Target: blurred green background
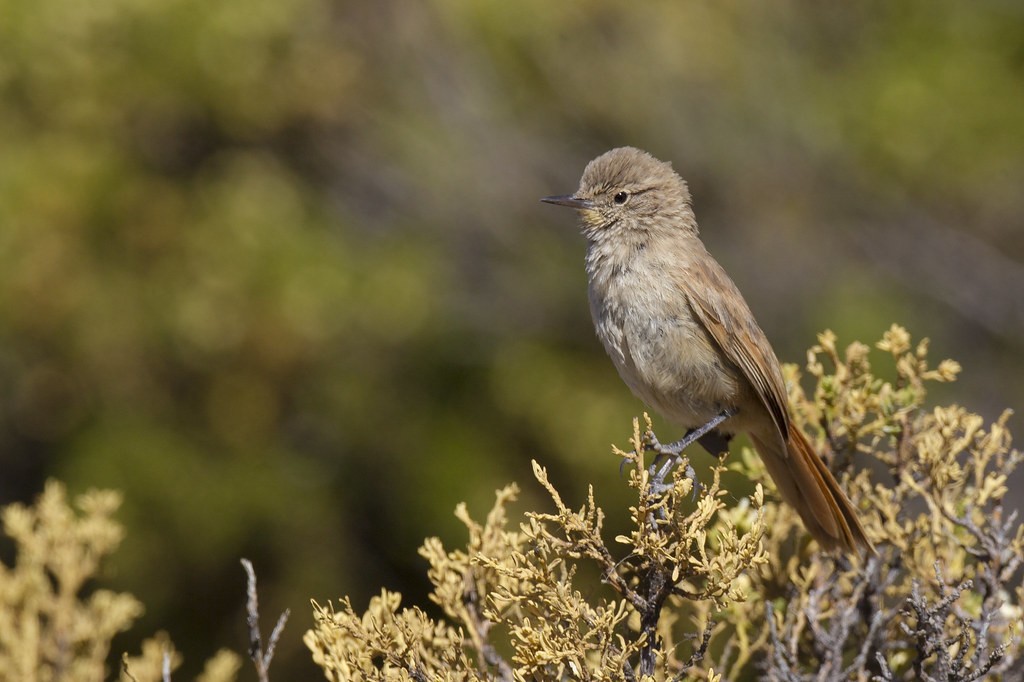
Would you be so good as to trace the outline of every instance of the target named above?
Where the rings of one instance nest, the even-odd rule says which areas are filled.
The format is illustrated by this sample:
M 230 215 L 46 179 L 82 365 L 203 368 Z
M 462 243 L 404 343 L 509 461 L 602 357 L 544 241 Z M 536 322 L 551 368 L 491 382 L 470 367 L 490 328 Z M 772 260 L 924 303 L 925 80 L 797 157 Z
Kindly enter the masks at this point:
M 1024 7 L 1020 2 L 684 3 L 268 0 L 2 0 L 0 24 L 0 503 L 32 499 L 48 475 L 66 480 L 74 492 L 94 486 L 123 489 L 128 536 L 104 580 L 147 603 L 145 620 L 119 644 L 133 650 L 144 635 L 164 627 L 187 656 L 183 680 L 220 646 L 246 650 L 241 555 L 255 561 L 267 625 L 286 606 L 294 611 L 272 671 L 276 680 L 318 677 L 299 639 L 311 620 L 308 602 L 351 594 L 358 609 L 384 585 L 425 606 L 425 567 L 414 552 L 426 534 L 457 544 L 463 537 L 451 512 L 460 499 L 482 516 L 498 486 L 513 480 L 525 485 L 523 506 L 544 504 L 529 475 L 530 457 L 550 466 L 555 483 L 577 502 L 591 480 L 608 506 L 612 534 L 624 491 L 608 444 L 625 443 L 640 405 L 621 384 L 592 333 L 574 215 L 539 203 L 539 196 L 574 191 L 585 162 L 610 147 L 631 143 L 669 161 L 689 180 L 705 242 L 731 273 L 784 361 L 799 362 L 821 328 L 870 342 L 894 321 L 933 341 L 933 354 L 962 361 L 965 376 L 944 395 L 990 417 L 1024 399 Z

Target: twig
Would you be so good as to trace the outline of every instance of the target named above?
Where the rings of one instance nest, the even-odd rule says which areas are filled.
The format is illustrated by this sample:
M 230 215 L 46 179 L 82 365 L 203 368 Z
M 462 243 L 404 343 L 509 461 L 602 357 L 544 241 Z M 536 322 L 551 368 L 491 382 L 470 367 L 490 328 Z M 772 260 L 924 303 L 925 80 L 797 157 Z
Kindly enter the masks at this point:
M 463 596 L 463 605 L 465 609 L 464 621 L 470 629 L 471 635 L 480 655 L 485 663 L 497 669 L 499 682 L 513 682 L 513 669 L 488 640 L 488 634 L 492 624 L 483 616 L 480 604 L 480 597 L 473 575 L 464 576 L 466 587 Z
M 256 667 L 259 682 L 269 682 L 268 669 L 281 634 L 290 614 L 290 609 L 286 609 L 281 615 L 271 633 L 265 651 L 263 647 L 262 637 L 259 628 L 258 603 L 255 572 L 251 562 L 243 557 L 241 563 L 247 575 L 247 622 L 249 626 L 250 636 L 249 654 Z
M 122 654 L 121 664 L 122 673 L 133 682 L 138 682 L 136 677 L 130 672 L 129 667 L 129 658 L 126 652 Z
M 672 678 L 674 682 L 681 682 L 686 679 L 688 671 L 702 661 L 706 654 L 708 649 L 715 624 L 714 620 L 709 619 L 701 637 L 701 643 L 697 645 L 687 661 L 676 676 Z

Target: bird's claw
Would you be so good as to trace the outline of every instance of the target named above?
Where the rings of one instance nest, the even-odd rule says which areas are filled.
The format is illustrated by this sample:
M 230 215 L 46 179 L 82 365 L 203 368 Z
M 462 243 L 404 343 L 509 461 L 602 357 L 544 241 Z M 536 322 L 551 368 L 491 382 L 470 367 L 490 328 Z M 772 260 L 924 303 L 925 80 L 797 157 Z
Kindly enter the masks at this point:
M 671 484 L 665 484 L 665 480 L 672 468 L 677 462 L 686 461 L 686 468 L 684 475 L 693 482 L 693 497 L 697 495 L 698 490 L 702 487 L 693 468 L 682 456 L 682 452 L 692 444 L 713 431 L 724 421 L 734 414 L 734 410 L 725 409 L 705 424 L 697 428 L 689 430 L 679 441 L 666 445 L 661 443 L 653 431 L 649 430 L 644 433 L 642 442 L 645 449 L 654 452 L 655 456 L 649 469 L 652 490 L 657 494 L 663 493 L 671 488 Z M 660 460 L 670 456 L 670 461 L 659 467 Z
M 674 465 L 680 462 L 686 463 L 682 473 L 692 482 L 692 498 L 695 499 L 699 490 L 703 489 L 703 485 L 699 482 L 696 472 L 687 459 L 676 455 L 672 461 L 668 462 L 659 469 L 655 462 L 649 468 L 649 486 L 654 494 L 661 495 L 672 489 L 673 484 L 664 482 Z M 668 453 L 658 454 L 658 457 L 669 457 Z

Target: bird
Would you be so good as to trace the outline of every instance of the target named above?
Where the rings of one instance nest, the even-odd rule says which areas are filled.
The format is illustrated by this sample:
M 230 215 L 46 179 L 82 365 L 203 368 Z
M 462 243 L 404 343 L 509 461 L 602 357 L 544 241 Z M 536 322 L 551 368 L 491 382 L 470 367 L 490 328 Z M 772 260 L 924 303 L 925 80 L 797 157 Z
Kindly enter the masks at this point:
M 575 194 L 545 197 L 540 201 L 576 209 L 587 246 L 585 259 L 589 303 L 596 333 L 623 381 L 639 399 L 691 434 L 704 435 L 720 453 L 734 434 L 747 433 L 783 500 L 797 512 L 808 532 L 824 550 L 856 555 L 863 549 L 874 551 L 853 504 L 792 417 L 779 361 L 738 288 L 701 242 L 688 185 L 672 166 L 635 147 L 618 147 L 588 162 Z

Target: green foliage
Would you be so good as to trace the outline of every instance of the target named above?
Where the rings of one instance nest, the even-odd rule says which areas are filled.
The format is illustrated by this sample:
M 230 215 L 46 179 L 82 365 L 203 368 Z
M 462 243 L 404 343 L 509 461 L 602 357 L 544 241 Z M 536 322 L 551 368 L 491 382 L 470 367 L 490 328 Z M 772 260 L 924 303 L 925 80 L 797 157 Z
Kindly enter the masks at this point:
M 360 615 L 346 598 L 340 607 L 314 605 L 316 624 L 304 640 L 330 680 L 706 679 L 711 680 L 939 680 L 1014 679 L 1024 663 L 1020 624 L 1024 592 L 1019 580 L 1024 554 L 1024 525 L 1003 509 L 1007 477 L 1023 459 L 1011 446 L 1006 414 L 991 424 L 957 406 L 925 408 L 926 383 L 953 381 L 961 368 L 949 359 L 929 367 L 926 341 L 913 345 L 906 330 L 894 325 L 875 346 L 886 354 L 896 379 L 888 381 L 873 374 L 867 345 L 855 342 L 840 353 L 833 333 L 825 332 L 808 354 L 808 373 L 817 380 L 812 399 L 801 391 L 795 366 L 786 368 L 796 414 L 839 470 L 878 554 L 853 558 L 824 554 L 809 541 L 794 511 L 765 497 L 759 484 L 750 499 L 737 502 L 721 485 L 722 464 L 712 468 L 710 479 L 695 492 L 684 458 L 668 491 L 652 490 L 645 454 L 650 438 L 635 421 L 631 451 L 614 450 L 630 469 L 628 481 L 637 498 L 629 512 L 632 530 L 609 543 L 602 532 L 605 516 L 593 489 L 577 512 L 568 506 L 537 463 L 534 476 L 550 497 L 554 512 L 527 512 L 517 529 L 510 529 L 507 507 L 518 495 L 515 485 L 501 489 L 484 524 L 473 521 L 462 504 L 455 513 L 470 532 L 466 549 L 446 550 L 437 538 L 428 539 L 420 552 L 430 563 L 431 598 L 445 614 L 436 621 L 416 607 L 400 609 L 400 594 L 385 591 Z M 760 481 L 766 477 L 762 465 L 748 448 L 729 468 Z

